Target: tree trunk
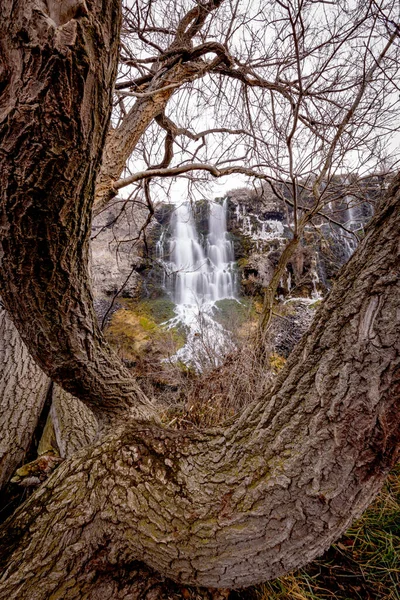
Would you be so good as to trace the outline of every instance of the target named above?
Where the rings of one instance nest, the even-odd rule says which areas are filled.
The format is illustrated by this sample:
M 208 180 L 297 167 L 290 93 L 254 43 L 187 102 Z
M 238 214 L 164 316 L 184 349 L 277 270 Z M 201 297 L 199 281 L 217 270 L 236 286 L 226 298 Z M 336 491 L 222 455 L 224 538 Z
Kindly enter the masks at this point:
M 127 568 L 132 561 L 142 561 L 162 574 L 182 582 L 215 587 L 242 587 L 278 576 L 320 555 L 373 500 L 399 453 L 400 395 L 400 307 L 399 278 L 400 196 L 398 183 L 383 212 L 379 215 L 318 313 L 308 336 L 297 347 L 271 393 L 251 408 L 230 428 L 206 433 L 173 432 L 150 425 L 127 422 L 61 465 L 49 481 L 15 515 L 3 529 L 2 556 L 8 566 L 1 598 L 65 598 L 78 598 L 98 571 Z
M 0 308 L 0 489 L 6 485 L 12 475 L 23 460 L 30 444 L 50 386 L 50 381 L 33 361 L 12 322 L 4 309 Z
M 260 319 L 258 325 L 258 338 L 262 351 L 267 331 L 272 320 L 273 307 L 275 300 L 278 287 L 281 280 L 285 272 L 287 265 L 297 248 L 300 241 L 301 232 L 290 240 L 286 245 L 280 257 L 277 265 L 274 271 L 273 276 L 264 293 L 263 307 Z
M 105 4 L 99 0 L 90 3 L 90 11 L 83 2 L 49 2 L 49 13 L 37 10 L 34 2 L 14 2 L 7 0 L 4 4 L 0 38 L 3 66 L 0 106 L 0 175 L 2 200 L 0 211 L 1 246 L 0 255 L 1 265 L 0 278 L 4 301 L 24 341 L 31 340 L 31 353 L 43 371 L 70 393 L 88 403 L 100 421 L 107 423 L 130 408 L 132 414 L 144 417 L 154 412 L 153 407 L 114 353 L 104 342 L 94 312 L 88 272 L 88 247 L 94 186 L 109 121 L 113 82 L 116 70 L 120 13 L 120 6 L 117 0 Z
M 23 461 L 29 447 L 50 388 L 50 380 L 34 362 L 20 336 L 5 310 L 0 307 L 0 490 L 6 485 L 17 468 Z M 58 386 L 54 386 L 51 399 L 50 418 L 55 429 L 56 441 L 62 457 L 67 457 L 92 442 L 96 434 L 97 424 L 92 412 L 81 402 L 63 390 Z
M 97 422 L 92 412 L 79 400 L 58 386 L 54 386 L 52 397 L 52 401 L 49 418 L 51 418 L 58 447 L 60 452 L 60 456 L 64 458 L 69 457 L 82 448 L 89 445 L 94 440 L 97 429 Z
M 400 391 L 400 308 L 399 277 L 400 201 L 399 178 L 363 241 L 318 312 L 312 328 L 289 359 L 272 392 L 257 400 L 233 426 L 202 433 L 169 431 L 151 422 L 152 406 L 106 344 L 96 324 L 87 273 L 87 250 L 95 178 L 109 113 L 111 94 L 107 91 L 115 71 L 118 2 L 88 1 L 89 11 L 57 26 L 32 9 L 32 3 L 7 1 L 4 10 L 10 22 L 0 38 L 6 63 L 15 67 L 3 87 L 0 149 L 2 256 L 0 275 L 4 299 L 30 351 L 52 378 L 91 407 L 103 422 L 102 437 L 64 462 L 51 477 L 7 522 L 0 533 L 0 558 L 5 568 L 0 598 L 38 600 L 91 597 L 87 587 L 112 579 L 112 572 L 124 573 L 136 560 L 177 581 L 215 587 L 242 587 L 281 575 L 321 554 L 371 502 L 399 453 Z M 126 578 L 123 597 L 139 597 Z

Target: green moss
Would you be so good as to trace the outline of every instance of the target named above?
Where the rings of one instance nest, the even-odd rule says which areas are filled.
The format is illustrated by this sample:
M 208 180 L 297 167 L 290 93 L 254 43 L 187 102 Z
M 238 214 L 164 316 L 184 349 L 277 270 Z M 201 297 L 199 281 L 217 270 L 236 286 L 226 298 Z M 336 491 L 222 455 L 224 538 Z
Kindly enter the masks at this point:
M 237 262 L 237 264 L 239 268 L 243 268 L 247 266 L 249 262 L 249 259 L 244 257 L 242 258 L 240 258 Z
M 180 360 L 179 360 L 175 363 L 179 370 L 183 373 L 188 377 L 192 377 L 195 378 L 197 374 L 195 369 L 190 365 L 187 364 Z
M 318 299 L 320 300 L 317 300 L 313 303 L 309 305 L 309 308 L 316 310 L 321 305 L 322 301 L 322 300 Z
M 161 298 L 143 300 L 137 303 L 131 302 L 129 307 L 136 313 L 151 318 L 156 323 L 160 324 L 169 320 L 175 316 L 174 307 L 175 309 L 175 304 L 167 297 L 159 297 Z
M 143 330 L 147 332 L 153 332 L 153 333 L 157 330 L 157 326 L 155 322 L 145 316 L 140 316 L 139 319 L 139 323 Z
M 232 329 L 232 326 L 239 327 L 255 316 L 256 309 L 253 300 L 243 298 L 239 301 L 234 299 L 225 299 L 217 301 L 215 304 L 214 314 L 215 318 L 220 324 L 228 329 Z
M 142 355 L 152 353 L 161 357 L 166 357 L 174 353 L 186 343 L 186 333 L 183 327 L 166 328 L 163 323 L 174 316 L 174 303 L 167 298 L 160 298 L 156 300 L 147 300 L 138 303 L 130 299 L 126 299 L 120 302 L 127 308 L 115 312 L 105 334 L 109 341 L 122 357 L 128 360 L 135 360 Z
M 168 330 L 172 336 L 177 350 L 181 348 L 186 344 L 187 338 L 186 334 L 183 328 L 179 327 L 175 327 Z

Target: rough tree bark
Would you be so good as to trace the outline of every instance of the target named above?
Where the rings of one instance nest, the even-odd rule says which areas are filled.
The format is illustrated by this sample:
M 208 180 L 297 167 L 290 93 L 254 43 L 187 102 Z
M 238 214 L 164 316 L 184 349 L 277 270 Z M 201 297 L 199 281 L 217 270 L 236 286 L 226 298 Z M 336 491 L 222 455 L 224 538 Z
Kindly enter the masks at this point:
M 95 438 L 97 430 L 97 423 L 92 411 L 87 408 L 82 402 L 58 386 L 54 386 L 52 397 L 52 402 L 49 417 L 52 422 L 59 451 L 62 458 L 70 457 L 77 451 L 84 447 L 89 445 Z
M 400 183 L 398 179 L 364 239 L 319 312 L 310 331 L 295 350 L 272 391 L 247 410 L 233 426 L 206 432 L 176 432 L 164 429 L 152 420 L 153 408 L 106 345 L 96 325 L 87 275 L 87 243 L 95 180 L 109 112 L 110 94 L 107 89 L 115 70 L 118 2 L 88 1 L 87 11 L 60 25 L 49 23 L 48 16 L 29 11 L 32 4 L 8 1 L 5 14 L 10 18 L 1 36 L 6 63 L 15 67 L 3 84 L 0 146 L 2 254 L 0 276 L 5 303 L 31 353 L 51 377 L 92 408 L 104 427 L 100 438 L 64 462 L 44 485 L 7 522 L 0 533 L 0 557 L 4 568 L 0 599 L 139 598 L 134 568 L 138 560 L 177 581 L 216 587 L 240 587 L 275 577 L 320 555 L 371 502 L 400 451 L 400 296 L 399 291 Z M 125 574 L 116 593 L 114 576 Z M 67 29 L 69 42 L 59 47 Z
M 223 0 L 212 0 L 197 10 L 192 10 L 183 19 L 171 46 L 166 51 L 166 57 L 170 52 L 171 58 L 163 60 L 161 74 L 154 73 L 151 93 L 136 102 L 118 129 L 109 128 L 104 147 L 101 166 L 96 182 L 93 215 L 101 211 L 114 194 L 113 185 L 120 175 L 133 149 L 152 120 L 163 111 L 168 101 L 177 88 L 187 82 L 202 76 L 209 70 L 210 64 L 190 55 L 193 35 L 202 27 L 208 15 L 220 5 Z M 93 437 L 93 424 L 90 412 L 84 409 L 74 397 L 64 393 L 55 385 L 51 413 L 55 426 L 57 439 L 62 456 L 66 456 Z M 49 16 L 59 22 L 66 21 L 76 13 L 82 16 L 86 9 L 79 3 L 65 3 L 65 8 L 57 4 L 49 4 Z M 20 451 L 7 469 L 5 463 L 0 486 L 4 484 L 22 457 Z M 12 340 L 14 353 L 19 352 L 24 356 L 28 356 L 22 341 L 18 340 L 18 334 L 14 328 Z M 6 453 L 10 456 L 12 436 L 4 431 L 3 440 L 3 461 Z M 25 368 L 20 367 L 19 372 L 24 377 L 23 370 L 36 369 L 31 380 L 36 381 L 39 374 L 30 357 Z M 15 366 L 11 360 L 10 364 L 6 363 L 6 349 L 3 345 L 3 372 L 12 372 Z M 29 431 L 32 436 L 36 415 L 32 405 L 32 411 Z M 4 411 L 4 424 L 12 420 L 12 415 Z M 29 445 L 29 434 L 26 430 L 24 440 L 24 448 Z M 9 392 L 2 402 L 7 404 L 11 398 Z M 14 387 L 20 385 L 14 373 L 13 378 Z M 6 64 L 2 76 L 6 79 Z M 21 385 L 25 387 L 25 380 L 21 380 Z M 29 410 L 24 417 L 29 418 Z M 180 55 L 185 52 L 185 59 Z M 8 390 L 12 383 L 7 383 Z M 204 46 L 203 54 L 207 53 Z M 219 63 L 214 61 L 212 65 Z
M 43 373 L 30 356 L 26 347 L 21 341 L 17 330 L 4 309 L 0 308 L 0 489 L 7 484 L 10 478 L 23 459 L 28 449 L 46 398 L 51 380 Z
M 98 401 L 90 406 L 102 422 L 124 412 L 128 406 L 139 415 L 147 416 L 153 412 L 152 406 L 115 355 L 103 342 L 94 312 L 88 274 L 88 234 L 90 230 L 93 190 L 109 120 L 113 82 L 116 70 L 120 13 L 119 2 L 92 2 L 89 7 L 83 2 L 47 3 L 26 2 L 4 2 L 1 35 L 2 66 L 0 108 L 2 204 L 1 213 L 1 283 L 5 290 L 11 284 L 13 295 L 4 294 L 5 305 L 20 306 L 20 319 L 14 319 L 22 338 L 35 338 L 33 357 L 48 375 L 72 394 L 82 399 L 95 392 Z M 102 382 L 96 383 L 96 372 L 103 372 Z M 24 207 L 19 206 L 18 198 L 25 196 Z M 40 315 L 45 316 L 46 326 L 42 328 Z
M 67 457 L 92 442 L 96 434 L 97 424 L 93 413 L 80 401 L 56 385 L 50 390 L 51 381 L 33 360 L 14 325 L 0 304 L 0 490 L 6 486 L 14 472 L 24 459 L 30 445 L 46 400 L 50 401 L 50 412 L 48 417 L 52 422 L 51 426 L 54 427 L 56 440 L 61 457 Z

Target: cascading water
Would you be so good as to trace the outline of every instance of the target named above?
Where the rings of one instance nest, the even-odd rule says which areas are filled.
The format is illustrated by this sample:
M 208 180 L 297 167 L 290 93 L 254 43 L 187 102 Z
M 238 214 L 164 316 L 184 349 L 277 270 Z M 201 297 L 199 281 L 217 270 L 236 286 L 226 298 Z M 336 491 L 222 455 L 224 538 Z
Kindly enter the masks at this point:
M 187 362 L 192 362 L 199 368 L 203 368 L 204 362 L 218 364 L 218 356 L 222 356 L 229 345 L 229 335 L 215 319 L 216 301 L 236 297 L 236 283 L 233 242 L 228 238 L 226 221 L 227 200 L 222 203 L 210 203 L 207 237 L 203 246 L 196 230 L 192 209 L 189 203 L 182 204 L 176 208 L 171 222 L 172 228 L 172 236 L 169 242 L 169 250 L 170 262 L 166 264 L 170 275 L 165 285 L 176 305 L 176 317 L 168 322 L 168 326 L 184 325 L 187 331 L 187 343 L 178 352 L 175 358 Z
M 182 204 L 176 209 L 173 219 L 173 236 L 170 242 L 170 250 L 171 260 L 169 267 L 172 272 L 172 296 L 177 305 L 189 306 L 194 305 L 198 306 L 208 302 L 213 302 L 225 298 L 231 298 L 235 296 L 235 285 L 233 269 L 234 261 L 233 243 L 228 239 L 226 227 L 226 202 L 222 205 L 215 203 L 210 204 L 209 223 L 209 230 L 204 249 L 201 244 L 197 233 L 191 208 L 189 204 Z
M 344 201 L 345 205 L 347 206 L 345 214 L 345 220 L 344 224 L 348 231 L 354 232 L 362 228 L 362 226 L 357 218 L 356 208 L 353 204 L 354 200 L 349 196 L 345 196 Z M 347 260 L 351 257 L 357 246 L 357 239 L 350 233 L 345 232 L 340 229 L 339 234 L 341 241 L 344 247 L 344 253 Z
M 209 234 L 207 240 L 207 255 L 212 273 L 210 280 L 210 290 L 213 302 L 225 298 L 234 298 L 236 295 L 236 285 L 234 269 L 234 248 L 232 240 L 228 239 L 226 218 L 227 208 L 227 202 L 225 199 L 223 204 L 213 203 L 210 206 L 209 221 Z

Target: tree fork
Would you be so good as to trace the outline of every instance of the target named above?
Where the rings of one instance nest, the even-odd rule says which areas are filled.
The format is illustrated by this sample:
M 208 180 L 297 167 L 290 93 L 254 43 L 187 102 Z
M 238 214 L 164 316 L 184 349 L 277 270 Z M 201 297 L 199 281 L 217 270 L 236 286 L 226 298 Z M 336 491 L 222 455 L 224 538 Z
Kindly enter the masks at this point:
M 105 564 L 120 568 L 136 559 L 176 581 L 214 587 L 241 587 L 278 576 L 320 555 L 373 500 L 399 453 L 400 396 L 399 283 L 400 194 L 398 181 L 382 210 L 317 315 L 309 333 L 291 355 L 273 390 L 228 428 L 202 433 L 167 431 L 156 426 L 128 422 L 67 461 L 6 524 L 1 535 L 1 555 L 7 568 L 1 598 L 29 597 L 43 599 L 67 589 L 71 598 L 78 598 L 92 569 L 100 568 L 96 558 L 101 551 Z M 45 531 L 53 531 L 46 543 L 39 543 Z
M 99 571 L 127 566 L 138 560 L 175 581 L 215 587 L 242 587 L 278 576 L 319 556 L 372 501 L 399 452 L 400 390 L 400 304 L 399 283 L 400 195 L 398 178 L 370 229 L 317 315 L 310 331 L 291 355 L 273 390 L 252 406 L 230 427 L 202 433 L 169 431 L 142 419 L 153 414 L 151 405 L 103 341 L 95 321 L 87 269 L 88 240 L 95 179 L 109 115 L 111 92 L 103 87 L 112 83 L 115 70 L 119 13 L 118 3 L 87 2 L 88 12 L 57 26 L 27 3 L 5 3 L 5 14 L 10 18 L 0 37 L 8 71 L 0 102 L 2 203 L 1 208 L 2 256 L 0 275 L 4 299 L 30 352 L 52 378 L 91 407 L 103 423 L 102 437 L 64 462 L 53 475 L 8 521 L 0 533 L 0 555 L 5 568 L 0 598 L 77 598 Z

